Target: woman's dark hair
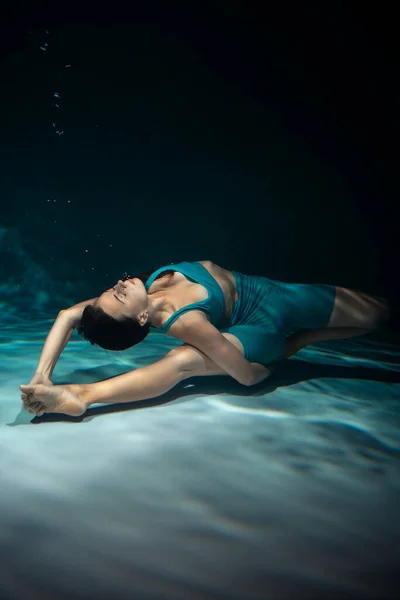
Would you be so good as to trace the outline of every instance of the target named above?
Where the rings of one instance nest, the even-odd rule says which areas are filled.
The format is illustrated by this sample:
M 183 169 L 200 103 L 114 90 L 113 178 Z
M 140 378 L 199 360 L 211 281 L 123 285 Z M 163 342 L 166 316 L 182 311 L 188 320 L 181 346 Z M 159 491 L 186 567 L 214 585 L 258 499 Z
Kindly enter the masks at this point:
M 92 305 L 87 305 L 84 310 L 81 317 L 80 323 L 77 329 L 78 333 L 93 345 L 95 344 L 105 349 L 120 351 L 131 347 L 143 341 L 150 331 L 150 325 L 147 323 L 142 326 L 133 318 L 127 317 L 121 320 L 116 320 L 105 312 L 101 307 Z M 155 270 L 137 276 L 144 285 L 150 276 Z M 174 271 L 170 270 L 166 270 L 159 274 L 156 279 L 167 274 L 172 275 Z M 131 275 L 126 275 L 123 280 L 134 277 Z

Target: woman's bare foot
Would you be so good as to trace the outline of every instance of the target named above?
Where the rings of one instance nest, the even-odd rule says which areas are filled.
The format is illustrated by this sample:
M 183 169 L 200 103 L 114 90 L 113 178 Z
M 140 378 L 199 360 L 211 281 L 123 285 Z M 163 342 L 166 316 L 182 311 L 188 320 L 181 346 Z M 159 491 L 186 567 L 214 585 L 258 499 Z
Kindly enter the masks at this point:
M 40 416 L 45 413 L 59 413 L 74 416 L 81 416 L 86 410 L 86 405 L 78 396 L 78 386 L 74 385 L 68 385 L 64 386 L 56 385 L 46 386 L 41 383 L 36 385 L 21 385 L 20 389 L 25 397 L 24 401 L 24 405 L 29 411 L 29 406 L 34 406 L 36 415 Z

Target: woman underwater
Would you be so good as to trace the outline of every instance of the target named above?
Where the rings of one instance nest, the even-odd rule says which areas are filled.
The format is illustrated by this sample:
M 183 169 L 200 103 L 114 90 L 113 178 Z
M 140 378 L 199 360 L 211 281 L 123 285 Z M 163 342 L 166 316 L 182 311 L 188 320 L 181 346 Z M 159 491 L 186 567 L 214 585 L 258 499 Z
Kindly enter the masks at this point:
M 228 375 L 247 387 L 260 382 L 269 376 L 276 362 L 295 353 L 306 345 L 321 341 L 359 336 L 377 328 L 389 318 L 389 306 L 384 299 L 342 287 L 323 284 L 290 284 L 260 276 L 247 275 L 225 269 L 208 260 L 166 265 L 151 273 L 123 279 L 97 297 L 60 311 L 46 339 L 34 376 L 29 384 L 20 386 L 22 400 L 25 408 L 38 416 L 51 412 L 79 416 L 92 404 L 129 402 L 153 398 L 162 395 L 181 381 L 193 376 Z M 157 362 L 110 379 L 89 384 L 52 385 L 51 378 L 56 362 L 75 328 L 88 341 L 110 350 L 124 350 L 142 341 L 150 331 L 150 325 L 185 342 Z

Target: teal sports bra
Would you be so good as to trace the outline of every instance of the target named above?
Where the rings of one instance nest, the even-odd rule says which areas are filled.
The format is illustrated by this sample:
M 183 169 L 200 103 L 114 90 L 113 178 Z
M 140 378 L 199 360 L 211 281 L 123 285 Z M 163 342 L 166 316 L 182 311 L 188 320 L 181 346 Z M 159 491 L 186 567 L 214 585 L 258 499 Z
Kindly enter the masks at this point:
M 158 275 L 164 271 L 171 270 L 181 273 L 190 280 L 200 284 L 204 286 L 208 292 L 208 296 L 205 300 L 187 305 L 177 310 L 159 329 L 165 334 L 172 324 L 183 314 L 191 310 L 200 310 L 209 315 L 211 323 L 217 328 L 223 325 L 225 318 L 225 300 L 223 292 L 217 281 L 210 274 L 202 264 L 198 262 L 183 262 L 176 264 L 171 264 L 160 268 L 150 275 L 144 286 L 148 290 Z

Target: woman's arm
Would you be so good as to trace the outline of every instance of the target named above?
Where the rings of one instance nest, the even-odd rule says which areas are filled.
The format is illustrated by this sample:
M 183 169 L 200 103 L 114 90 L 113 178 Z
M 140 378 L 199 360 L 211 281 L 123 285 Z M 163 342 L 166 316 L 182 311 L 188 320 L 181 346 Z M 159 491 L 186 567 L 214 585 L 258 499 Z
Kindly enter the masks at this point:
M 57 317 L 47 337 L 38 362 L 34 377 L 36 381 L 39 376 L 50 380 L 57 361 L 61 353 L 65 347 L 71 336 L 74 328 L 72 320 L 68 314 L 64 311 L 61 311 Z
M 75 305 L 70 308 L 60 311 L 47 337 L 39 359 L 35 374 L 35 378 L 39 377 L 43 377 L 50 380 L 55 366 L 59 357 L 70 338 L 74 329 L 78 328 L 84 308 L 88 305 L 94 302 L 97 298 L 93 298 Z

